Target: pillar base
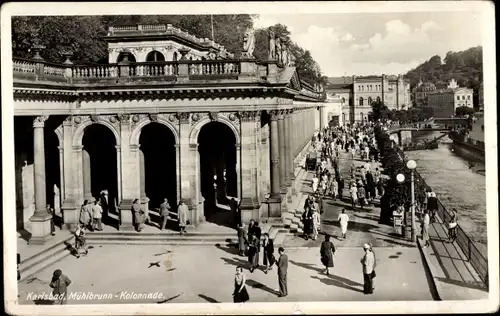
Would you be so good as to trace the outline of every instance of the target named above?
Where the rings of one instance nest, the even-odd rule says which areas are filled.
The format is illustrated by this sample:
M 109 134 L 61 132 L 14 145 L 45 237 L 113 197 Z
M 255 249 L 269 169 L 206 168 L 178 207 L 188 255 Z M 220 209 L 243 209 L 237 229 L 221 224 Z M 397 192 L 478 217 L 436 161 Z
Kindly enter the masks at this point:
M 240 207 L 241 215 L 241 221 L 245 223 L 247 223 L 252 219 L 257 220 L 255 221 L 260 221 L 259 210 L 259 206 L 257 200 L 254 198 L 249 197 L 245 197 L 241 199 Z
M 133 223 L 133 218 L 132 209 L 133 199 L 124 199 L 126 200 L 122 200 L 119 206 L 120 218 L 119 216 L 120 221 L 119 230 L 122 231 L 134 231 L 135 229 Z
M 290 187 L 292 186 L 288 187 L 287 192 L 287 202 L 288 204 L 292 203 L 292 187 Z
M 276 217 L 281 218 L 282 211 L 281 210 L 282 199 L 280 194 L 273 194 L 269 197 L 268 202 L 269 206 L 269 217 Z
M 28 244 L 35 244 L 42 245 L 52 238 L 51 231 L 51 222 L 52 216 L 46 212 L 42 213 L 33 215 L 30 219 L 32 231 L 31 232 L 31 237 Z
M 78 207 L 77 206 L 76 202 L 68 199 L 63 202 L 62 209 L 64 227 L 69 230 L 71 231 L 76 230 L 77 227 L 79 223 L 80 217 L 80 208 Z

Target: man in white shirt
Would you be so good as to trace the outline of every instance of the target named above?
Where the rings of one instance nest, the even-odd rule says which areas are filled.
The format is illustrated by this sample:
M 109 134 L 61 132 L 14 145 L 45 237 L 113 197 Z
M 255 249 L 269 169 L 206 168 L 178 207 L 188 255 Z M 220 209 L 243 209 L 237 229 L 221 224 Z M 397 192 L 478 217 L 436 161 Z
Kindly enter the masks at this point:
M 345 239 L 346 237 L 347 228 L 349 219 L 349 216 L 345 213 L 345 209 L 342 209 L 342 210 L 338 217 L 338 220 L 340 224 L 342 233 L 342 239 Z

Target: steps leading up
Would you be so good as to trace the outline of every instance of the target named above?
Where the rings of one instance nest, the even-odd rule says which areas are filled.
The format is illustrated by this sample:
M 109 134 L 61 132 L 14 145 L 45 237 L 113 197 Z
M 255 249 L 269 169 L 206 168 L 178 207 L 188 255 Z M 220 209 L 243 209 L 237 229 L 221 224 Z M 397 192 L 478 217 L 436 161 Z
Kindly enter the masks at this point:
M 43 250 L 21 261 L 19 270 L 21 275 L 21 281 L 26 280 L 33 277 L 40 271 L 46 268 L 60 260 L 72 254 L 67 248 L 66 243 L 73 243 L 74 237 L 70 236 Z

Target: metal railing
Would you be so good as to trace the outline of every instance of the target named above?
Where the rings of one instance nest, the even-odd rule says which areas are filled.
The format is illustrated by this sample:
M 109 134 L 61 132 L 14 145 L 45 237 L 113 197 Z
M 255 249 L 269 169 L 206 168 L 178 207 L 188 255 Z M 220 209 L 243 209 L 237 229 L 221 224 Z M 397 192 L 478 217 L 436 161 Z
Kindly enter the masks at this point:
M 458 224 L 456 230 L 456 242 L 465 255 L 467 259 L 485 284 L 488 285 L 488 260 L 477 247 L 472 240 Z M 448 223 L 451 218 L 451 214 L 445 207 L 439 199 L 437 199 L 438 203 L 438 208 L 437 213 L 441 219 L 443 224 Z M 430 188 L 420 174 L 415 170 L 414 172 L 415 178 L 423 184 L 426 189 Z M 405 162 L 408 160 L 401 149 L 397 147 L 398 154 Z

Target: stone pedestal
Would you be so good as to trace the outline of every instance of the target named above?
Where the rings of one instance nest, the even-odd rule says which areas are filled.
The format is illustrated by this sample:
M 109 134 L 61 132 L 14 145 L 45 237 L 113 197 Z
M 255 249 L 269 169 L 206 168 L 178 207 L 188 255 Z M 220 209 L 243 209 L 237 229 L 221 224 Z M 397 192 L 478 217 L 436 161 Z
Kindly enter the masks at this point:
M 275 195 L 277 196 L 272 196 L 268 199 L 269 209 L 269 215 L 272 219 L 272 217 L 280 218 L 282 213 L 282 202 L 281 195 Z
M 120 221 L 119 230 L 124 231 L 134 231 L 133 221 L 133 217 L 132 208 L 133 201 L 132 199 L 128 199 L 126 200 L 122 200 L 122 201 L 119 207 L 120 209 Z
M 64 227 L 69 230 L 71 231 L 76 230 L 77 227 L 79 223 L 80 217 L 80 207 L 78 207 L 75 201 L 67 200 L 65 202 L 64 200 L 62 207 L 62 211 Z
M 52 215 L 46 213 L 44 214 L 37 214 L 31 217 L 30 220 L 32 229 L 31 233 L 31 237 L 28 244 L 45 244 L 46 241 L 52 238 L 51 231 L 51 227 L 50 220 L 52 219 Z

